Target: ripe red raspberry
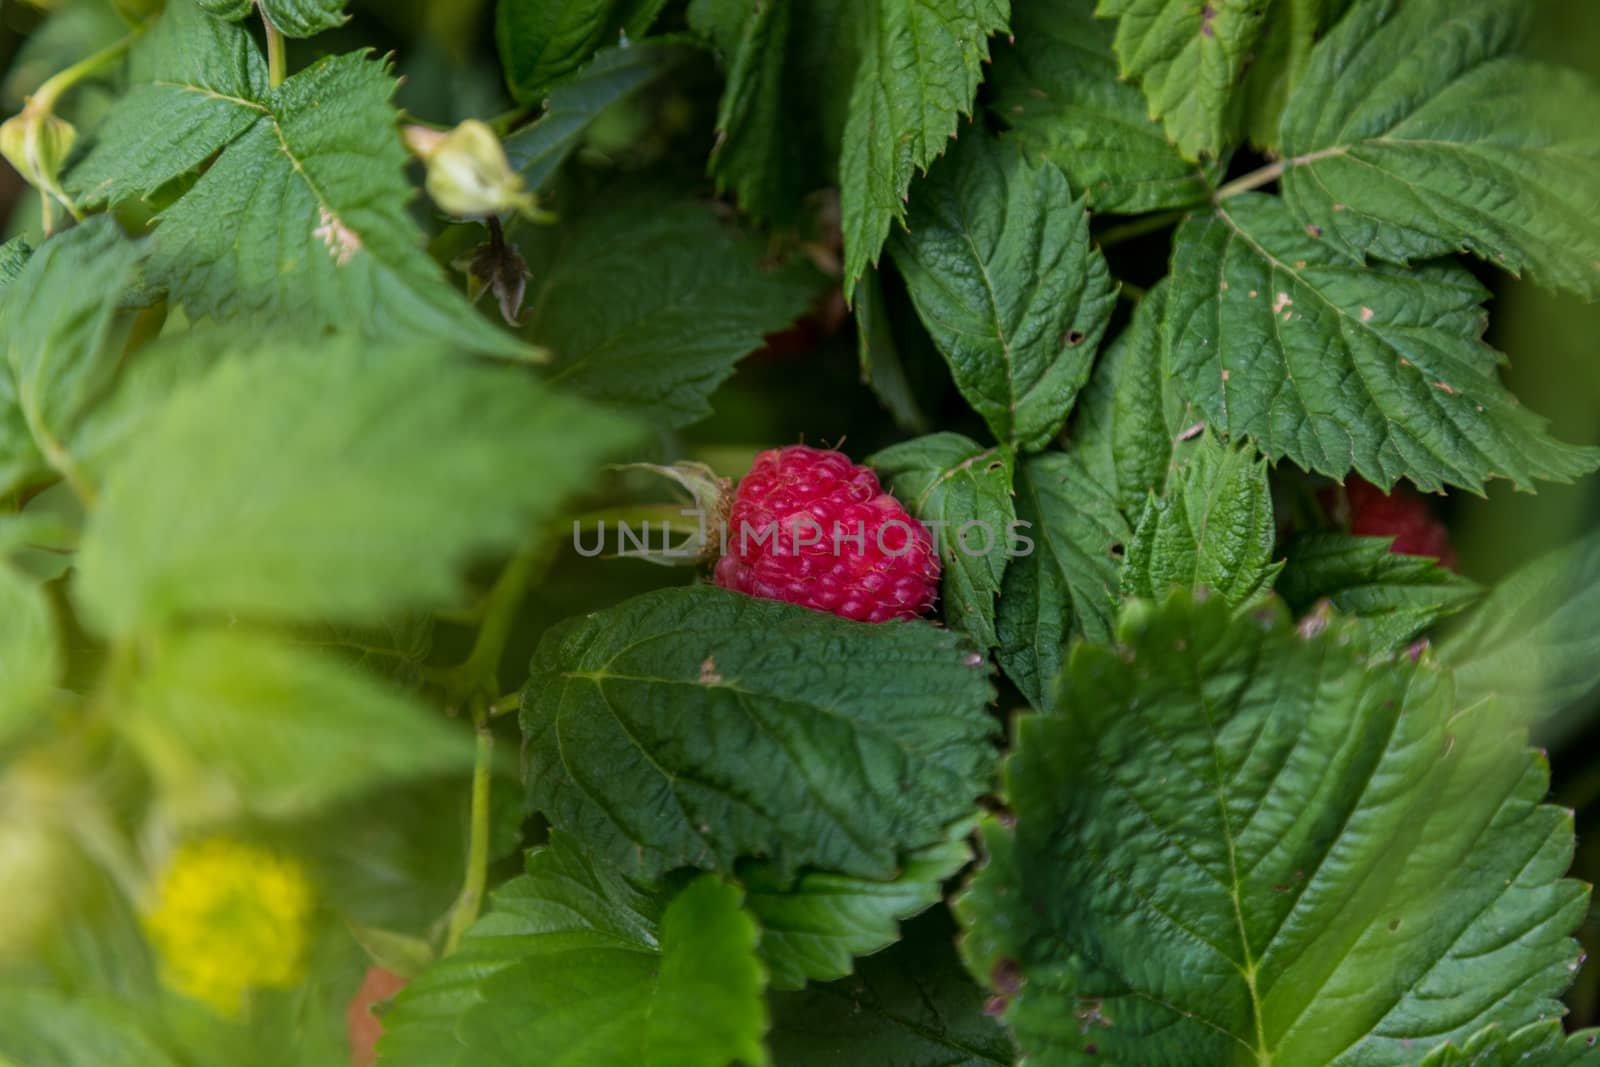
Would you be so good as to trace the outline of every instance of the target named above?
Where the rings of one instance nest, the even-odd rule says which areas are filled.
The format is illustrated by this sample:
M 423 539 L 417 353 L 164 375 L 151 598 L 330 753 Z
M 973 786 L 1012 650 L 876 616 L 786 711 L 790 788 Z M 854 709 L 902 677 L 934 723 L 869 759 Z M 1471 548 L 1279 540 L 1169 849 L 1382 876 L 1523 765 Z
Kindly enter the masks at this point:
M 1354 534 L 1364 536 L 1393 537 L 1391 552 L 1398 554 L 1434 557 L 1446 568 L 1454 569 L 1456 557 L 1446 526 L 1433 516 L 1426 501 L 1415 491 L 1405 486 L 1398 486 L 1389 495 L 1361 478 L 1351 477 L 1344 490 L 1349 507 L 1349 529 Z
M 367 971 L 361 986 L 346 1008 L 346 1020 L 352 1067 L 373 1067 L 377 1062 L 376 1045 L 383 1032 L 382 1022 L 373 1010 L 374 1006 L 390 999 L 407 985 L 406 979 L 379 966 L 373 966 Z
M 760 453 L 736 490 L 725 535 L 726 551 L 715 567 L 715 583 L 721 587 L 868 622 L 915 618 L 930 609 L 936 596 L 941 566 L 928 530 L 881 487 L 873 470 L 855 465 L 843 453 L 796 445 Z

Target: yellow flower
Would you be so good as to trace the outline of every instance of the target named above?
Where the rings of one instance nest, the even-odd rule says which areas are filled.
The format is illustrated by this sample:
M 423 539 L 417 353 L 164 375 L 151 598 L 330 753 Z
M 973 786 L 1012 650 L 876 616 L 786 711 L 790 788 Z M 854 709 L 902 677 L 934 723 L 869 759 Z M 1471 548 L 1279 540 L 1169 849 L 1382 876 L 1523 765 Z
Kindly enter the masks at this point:
M 218 838 L 182 845 L 160 881 L 156 906 L 145 915 L 146 931 L 163 959 L 166 982 L 179 992 L 203 1002 L 225 1017 L 240 1015 L 248 993 L 254 989 L 292 987 L 302 978 L 314 895 L 302 867 L 293 860 L 241 842 Z

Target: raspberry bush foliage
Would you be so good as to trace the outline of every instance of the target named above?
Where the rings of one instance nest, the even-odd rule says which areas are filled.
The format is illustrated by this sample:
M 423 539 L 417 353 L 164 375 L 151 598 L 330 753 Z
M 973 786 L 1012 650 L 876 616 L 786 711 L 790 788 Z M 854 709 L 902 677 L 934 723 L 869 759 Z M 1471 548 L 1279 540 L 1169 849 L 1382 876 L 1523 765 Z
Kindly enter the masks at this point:
M 0 1056 L 5 1067 L 388 1065 L 399 1067 L 1600 1067 L 1596 988 L 1585 974 L 1596 772 L 1585 755 L 1600 667 L 1600 536 L 1582 532 L 1498 567 L 1464 531 L 1480 497 L 1533 524 L 1535 491 L 1590 489 L 1600 450 L 1550 426 L 1512 391 L 1547 346 L 1489 321 L 1490 297 L 1540 286 L 1557 309 L 1600 299 L 1600 87 L 1532 42 L 1550 7 L 1514 0 L 61 0 L 0 8 L 11 236 L 0 250 Z

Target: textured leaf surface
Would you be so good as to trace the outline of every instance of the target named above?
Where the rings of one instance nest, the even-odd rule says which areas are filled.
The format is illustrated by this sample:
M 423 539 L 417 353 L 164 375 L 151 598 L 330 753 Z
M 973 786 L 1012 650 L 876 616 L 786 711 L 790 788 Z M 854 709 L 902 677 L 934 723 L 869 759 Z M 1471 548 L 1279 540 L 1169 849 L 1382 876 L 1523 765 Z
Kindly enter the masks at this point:
M 459 952 L 437 963 L 408 988 L 385 1019 L 384 1062 L 401 1067 L 508 1067 L 532 1063 L 557 1067 L 601 1067 L 629 1063 L 682 1067 L 723 1067 L 732 1060 L 760 1067 L 768 1062 L 762 1040 L 767 1024 L 763 973 L 756 956 L 757 926 L 740 908 L 740 891 L 707 875 L 693 882 L 658 913 L 656 905 L 584 857 L 572 839 L 557 834 L 550 846 L 531 855 L 528 875 L 510 882 L 495 894 L 493 909 L 470 930 Z
M 722 221 L 704 204 L 632 189 L 602 198 L 568 224 L 538 236 L 523 249 L 539 285 L 528 298 L 528 336 L 554 353 L 552 381 L 663 428 L 682 427 L 710 414 L 709 397 L 742 357 L 760 347 L 764 335 L 784 329 L 803 313 L 815 295 L 818 279 L 808 267 L 797 263 L 778 268 L 764 262 L 765 246 L 759 239 Z
M 1060 687 L 1061 714 L 1026 716 L 1004 774 L 1004 795 L 1015 825 L 990 819 L 983 833 L 989 858 L 960 904 L 971 968 L 1009 999 L 1004 1014 L 1031 1064 L 1137 1063 L 1155 1067 L 1206 1064 L 1407 1065 L 1447 1040 L 1464 1040 L 1492 1022 L 1510 1028 L 1557 1016 L 1580 951 L 1567 935 L 1586 914 L 1587 887 L 1561 879 L 1573 850 L 1571 813 L 1539 804 L 1548 786 L 1548 768 L 1498 708 L 1458 706 L 1449 675 L 1431 661 L 1368 657 L 1353 625 L 1296 631 L 1281 612 L 1265 609 L 1234 619 L 1219 597 L 1198 604 L 1182 594 L 1161 606 L 1135 601 L 1119 621 L 1120 648 L 1078 645 Z
M 309 330 L 351 327 L 385 340 L 439 339 L 462 349 L 515 358 L 528 357 L 527 348 L 477 314 L 422 250 L 420 232 L 405 208 L 414 193 L 404 174 L 408 159 L 395 127 L 398 115 L 389 101 L 397 84 L 381 62 L 356 54 L 326 58 L 268 90 L 259 53 L 243 28 L 195 10 L 180 0 L 158 22 L 142 59 L 133 64 L 134 87 L 108 114 L 97 148 L 73 174 L 74 187 L 89 191 L 91 198 L 115 201 L 143 195 L 221 152 L 192 188 L 158 216 L 147 277 L 198 317 L 296 323 Z
M 1168 282 L 1164 281 L 1152 288 L 1136 309 L 1132 320 L 1099 360 L 1075 410 L 1075 421 L 1070 430 L 1071 448 L 1101 485 L 1114 492 L 1118 508 L 1132 525 L 1141 517 L 1150 493 L 1164 491 L 1177 444 L 1203 426 L 1193 402 L 1186 399 L 1169 372 L 1163 334 Z
M 589 127 L 606 109 L 699 55 L 698 50 L 676 42 L 648 40 L 627 46 L 602 48 L 588 65 L 550 92 L 541 118 L 506 138 L 504 144 L 509 162 L 521 173 L 528 187 L 537 190 L 546 185 L 573 151 L 579 147 Z
M 1012 500 L 1013 458 L 1004 448 L 982 446 L 959 434 L 941 433 L 908 441 L 878 453 L 869 461 L 896 496 L 933 532 L 942 562 L 941 603 L 946 623 L 987 650 L 998 643 L 995 627 L 995 602 L 1006 567 L 1015 512 Z
M 531 805 L 609 862 L 646 879 L 685 866 L 730 870 L 737 857 L 769 857 L 784 878 L 803 865 L 878 880 L 895 876 L 899 856 L 942 841 L 949 825 L 967 814 L 987 783 L 993 726 L 984 708 L 992 693 L 981 658 L 953 634 L 922 623 L 864 624 L 711 587 L 694 587 L 647 594 L 550 630 L 534 657 L 522 714 Z
M 119 298 L 132 276 L 138 256 L 135 246 L 122 238 L 114 222 L 95 219 L 43 244 L 0 295 L 0 338 L 5 362 L 0 367 L 0 492 L 7 492 L 54 473 L 78 477 L 75 438 L 114 377 L 119 354 L 108 350 Z
M 1230 101 L 1250 60 L 1251 50 L 1263 28 L 1271 5 L 1260 0 L 1211 0 L 1205 4 L 1187 0 L 1099 0 L 1097 14 L 1118 19 L 1114 44 L 1123 74 L 1140 82 L 1148 102 L 1150 116 L 1162 119 L 1168 136 L 1189 159 L 1220 155 L 1230 140 Z
M 1283 152 L 1293 160 L 1283 178 L 1285 197 L 1298 214 L 1351 252 L 1400 263 L 1466 249 L 1512 272 L 1527 270 L 1540 283 L 1600 299 L 1600 131 L 1593 118 L 1600 109 L 1600 90 L 1580 74 L 1514 55 L 1526 32 L 1532 6 L 1519 0 L 1363 0 L 1316 50 L 1306 78 L 1292 98 L 1282 126 Z
M 342 342 L 311 348 L 276 345 L 224 362 L 204 380 L 181 391 L 113 472 L 84 541 L 79 595 L 90 616 L 115 633 L 171 617 L 204 614 L 292 620 L 380 621 L 397 609 L 446 603 L 457 594 L 456 568 L 474 553 L 513 546 L 587 479 L 592 469 L 632 438 L 632 429 L 611 416 L 541 388 L 520 369 L 480 367 L 415 350 L 378 351 Z
M 1032 552 L 1009 561 L 997 609 L 1000 666 L 1035 708 L 1048 707 L 1068 637 L 1080 635 L 1099 641 L 1109 637 L 1119 583 L 1119 557 L 1132 532 L 1111 493 L 1093 476 L 1077 454 L 1049 452 L 1022 460 L 1016 472 L 1016 507 L 1018 519 L 1032 524 L 1026 531 L 1033 541 Z
M 1183 456 L 1169 477 L 1165 492 L 1151 497 L 1129 543 L 1120 581 L 1124 596 L 1163 597 L 1174 587 L 1209 590 L 1233 605 L 1246 605 L 1268 591 L 1282 564 L 1270 561 L 1276 533 L 1266 461 L 1249 448 L 1229 448 L 1208 434 Z
M 969 112 L 988 57 L 988 35 L 1005 28 L 1010 0 L 947 0 L 933 5 L 914 0 L 862 0 L 858 45 L 861 57 L 854 78 L 843 135 L 839 177 L 845 260 L 844 286 L 848 294 L 869 264 L 876 262 L 893 223 L 904 218 L 906 200 L 914 172 L 928 167 L 956 132 L 959 115 Z
M 986 1067 L 1013 1064 L 1014 1053 L 1005 1032 L 984 1012 L 984 995 L 962 970 L 951 944 L 953 933 L 948 915 L 942 911 L 919 920 L 908 929 L 908 940 L 886 952 L 861 960 L 856 976 L 827 984 L 814 983 L 801 992 L 779 994 L 773 998 L 772 1050 L 775 1067 L 835 1067 L 865 1065 L 891 1067 Z
M 1054 4 L 1019 4 L 1012 17 L 1012 45 L 998 50 L 988 82 L 993 113 L 1011 128 L 1029 156 L 1048 158 L 1066 173 L 1073 187 L 1095 212 L 1132 214 L 1205 201 L 1217 168 L 1190 163 L 1168 139 L 1160 122 L 1150 118 L 1146 101 L 1138 86 L 1121 79 L 1112 43 L 1114 24 L 1094 17 L 1094 0 L 1067 0 Z
M 9 565 L 0 563 L 0 745 L 4 743 L 27 726 L 57 683 L 60 666 L 60 656 L 51 608 L 42 590 L 13 571 Z
M 1529 1026 L 1511 1033 L 1498 1028 L 1488 1029 L 1461 1044 L 1438 1048 L 1423 1060 L 1420 1067 L 1519 1067 L 1536 1064 L 1540 1067 L 1594 1067 L 1600 1063 L 1600 1031 L 1588 1030 L 1566 1035 L 1558 1020 Z
M 829 981 L 851 974 L 855 957 L 872 954 L 894 943 L 900 936 L 899 923 L 941 901 L 943 881 L 953 876 L 973 858 L 966 840 L 973 830 L 972 822 L 961 822 L 951 832 L 948 840 L 912 854 L 892 881 L 878 881 L 820 871 L 805 872 L 791 885 L 766 864 L 754 866 L 740 878 L 748 893 L 746 906 L 762 927 L 761 954 L 774 989 L 795 991 L 810 981 Z
M 345 21 L 344 0 L 194 0 L 197 5 L 215 16 L 236 20 L 246 17 L 258 8 L 275 26 L 289 37 L 308 37 L 340 25 Z
M 1242 131 L 1253 145 L 1276 154 L 1280 146 L 1279 133 L 1281 119 L 1291 94 L 1307 73 L 1314 46 L 1350 6 L 1352 0 L 1275 0 L 1236 98 L 1239 105 Z
M 1484 290 L 1464 269 L 1444 263 L 1410 271 L 1345 262 L 1273 198 L 1249 193 L 1185 224 L 1178 233 L 1166 319 L 1170 366 L 1216 430 L 1230 436 L 1250 436 L 1267 455 L 1339 478 L 1353 470 L 1383 488 L 1406 476 L 1427 492 L 1452 484 L 1478 491 L 1489 477 L 1504 477 L 1525 490 L 1537 479 L 1567 481 L 1595 468 L 1600 452 L 1564 445 L 1547 436 L 1542 420 L 1520 407 L 1498 380 L 1499 355 L 1482 342 Z
M 803 186 L 814 171 L 798 156 L 805 148 L 803 141 L 791 135 L 786 114 L 795 106 L 805 106 L 804 100 L 793 100 L 795 86 L 787 74 L 786 56 L 794 5 L 787 3 L 756 3 L 749 8 L 730 57 L 726 84 L 717 115 L 717 139 L 708 166 L 720 190 L 732 192 L 742 209 L 760 219 L 788 219 L 794 215 L 794 206 L 808 190 Z
M 1062 425 L 1084 381 L 1116 300 L 1104 258 L 1090 245 L 1088 218 L 1081 201 L 1075 201 L 1063 174 L 1052 163 L 1029 163 L 1016 150 L 973 129 L 916 187 L 906 232 L 896 236 L 891 249 L 920 317 L 949 364 L 958 387 L 1002 443 L 1032 451 L 1045 446 Z
M 375 786 L 471 767 L 474 749 L 468 733 L 452 726 L 436 712 L 313 651 L 234 631 L 202 630 L 169 640 L 141 682 L 134 707 L 122 710 L 117 724 L 134 741 L 176 810 L 200 822 L 238 810 L 275 817 L 306 813 Z
M 659 0 L 498 0 L 496 7 L 496 38 L 507 82 L 514 99 L 523 104 L 538 104 L 549 90 L 582 68 L 602 45 L 615 44 L 620 36 L 642 37 L 662 5 Z
M 1600 534 L 1593 533 L 1526 565 L 1501 582 L 1467 620 L 1440 648 L 1440 658 L 1454 668 L 1462 694 L 1474 699 L 1496 696 L 1500 704 L 1520 717 L 1537 718 L 1559 710 L 1600 685 Z
M 1471 605 L 1481 595 L 1477 584 L 1444 568 L 1433 559 L 1390 553 L 1388 538 L 1359 537 L 1337 532 L 1321 532 L 1299 535 L 1287 545 L 1285 566 L 1275 588 L 1297 615 L 1309 612 L 1324 597 L 1341 613 L 1360 619 L 1371 632 L 1373 648 L 1394 649 L 1451 615 Z

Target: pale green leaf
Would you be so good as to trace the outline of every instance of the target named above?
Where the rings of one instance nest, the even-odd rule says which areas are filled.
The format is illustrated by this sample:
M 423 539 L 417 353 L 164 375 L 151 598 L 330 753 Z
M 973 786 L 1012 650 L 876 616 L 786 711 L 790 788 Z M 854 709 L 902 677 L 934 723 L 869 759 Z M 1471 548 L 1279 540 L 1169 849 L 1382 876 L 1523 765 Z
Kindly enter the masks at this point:
M 876 262 L 893 223 L 905 218 L 905 204 L 914 172 L 928 168 L 957 130 L 959 116 L 970 111 L 988 53 L 988 37 L 1006 26 L 1010 0 L 944 0 L 934 5 L 915 0 L 861 0 L 859 35 L 860 60 L 854 75 L 843 136 L 839 178 L 845 259 L 844 286 L 848 294 L 869 264 Z
M 252 126 L 261 115 L 254 104 L 269 95 L 267 63 L 245 29 L 205 14 L 190 0 L 171 0 L 165 12 L 131 49 L 128 90 L 95 129 L 92 151 L 67 174 L 67 190 L 86 204 L 115 204 L 150 194 L 168 182 L 194 170 Z
M 1527 490 L 1536 479 L 1568 481 L 1595 468 L 1600 451 L 1560 444 L 1547 434 L 1542 420 L 1521 408 L 1498 380 L 1499 354 L 1482 342 L 1484 289 L 1463 268 L 1443 263 L 1409 271 L 1393 267 L 1362 268 L 1300 225 L 1280 201 L 1260 194 L 1244 194 L 1185 224 L 1177 234 L 1166 320 L 1169 366 L 1215 430 L 1227 437 L 1249 436 L 1268 455 L 1339 479 L 1353 471 L 1382 488 L 1408 477 L 1426 492 L 1451 484 L 1479 491 L 1487 478 L 1502 477 Z
M 1168 137 L 1188 158 L 1219 157 L 1228 146 L 1231 132 L 1230 102 L 1251 59 L 1252 49 L 1266 22 L 1270 3 L 1256 0 L 1099 0 L 1097 14 L 1118 20 L 1114 44 L 1123 75 L 1138 81 L 1147 99 L 1150 116 L 1162 119 Z
M 1283 179 L 1285 198 L 1303 220 L 1349 251 L 1401 263 L 1464 249 L 1512 272 L 1528 271 L 1540 283 L 1600 299 L 1600 130 L 1593 118 L 1600 109 L 1600 89 L 1580 74 L 1516 55 L 1530 19 L 1531 4 L 1517 0 L 1361 0 L 1315 53 L 1282 121 L 1282 147 L 1289 160 Z
M 1435 559 L 1395 554 L 1389 550 L 1390 539 L 1354 536 L 1338 532 L 1328 531 L 1302 534 L 1288 543 L 1283 571 L 1275 588 L 1294 612 L 1302 614 L 1312 611 L 1320 600 L 1327 599 L 1340 613 L 1360 619 L 1371 632 L 1373 648 L 1396 649 L 1443 619 L 1471 605 L 1481 595 L 1477 584 L 1438 565 Z
M 766 980 L 756 954 L 758 927 L 740 907 L 741 892 L 707 874 L 689 885 L 656 916 L 656 907 L 582 856 L 572 839 L 557 835 L 549 847 L 531 855 L 528 875 L 507 884 L 496 894 L 493 909 L 470 930 L 458 953 L 439 962 L 402 993 L 385 1019 L 384 1062 L 399 1067 L 516 1067 L 537 1062 L 542 1067 L 605 1067 L 633 1063 L 664 1067 L 725 1067 L 731 1060 L 762 1067 L 769 1061 L 762 1040 L 768 1021 L 762 994 Z
M 125 633 L 142 624 L 199 614 L 283 620 L 379 621 L 397 610 L 449 603 L 459 595 L 457 569 L 474 554 L 517 545 L 634 434 L 630 426 L 577 401 L 550 393 L 520 369 L 480 366 L 413 349 L 379 350 L 348 340 L 307 347 L 278 342 L 224 361 L 202 381 L 182 389 L 114 469 L 84 540 L 78 596 L 91 619 L 111 632 Z
M 119 354 L 109 347 L 120 296 L 132 278 L 139 253 L 110 219 L 96 219 L 44 243 L 0 294 L 0 338 L 4 359 L 0 373 L 0 493 L 53 474 L 78 475 L 72 441 L 115 376 Z
M 1018 520 L 1031 524 L 1023 530 L 1033 543 L 1030 551 L 1010 559 L 997 608 L 998 660 L 1003 670 L 1034 707 L 1047 707 L 1068 638 L 1079 634 L 1098 641 L 1109 637 L 1119 586 L 1119 559 L 1132 532 L 1110 491 L 1097 480 L 1076 453 L 1048 452 L 1022 460 L 1016 470 L 1016 508 Z
M 1549 770 L 1501 708 L 1458 704 L 1449 674 L 1428 658 L 1372 656 L 1354 622 L 1297 629 L 1273 606 L 1238 616 L 1218 597 L 1199 604 L 1181 593 L 1163 605 L 1134 601 L 1120 618 L 1117 647 L 1078 644 L 1062 681 L 1059 713 L 1023 717 L 1003 777 L 1008 819 L 990 818 L 983 832 L 988 858 L 960 903 L 970 967 L 1003 997 L 1004 1017 L 1031 1065 L 1137 1063 L 1152 1067 L 1192 1067 L 1196 1064 L 1403 1067 L 1494 1022 L 1510 1029 L 1554 1016 L 1582 953 L 1569 935 L 1587 912 L 1588 887 L 1562 878 L 1574 851 L 1571 813 L 1542 804 Z
M 61 658 L 51 606 L 43 590 L 35 583 L 26 580 L 8 565 L 0 563 L 0 746 L 28 727 L 57 684 L 61 665 Z
M 1249 447 L 1228 447 L 1208 434 L 1178 457 L 1163 493 L 1151 495 L 1129 543 L 1120 578 L 1124 596 L 1163 597 L 1174 587 L 1209 590 L 1236 606 L 1247 605 L 1269 591 L 1283 563 L 1270 560 L 1276 534 L 1266 460 Z
M 775 1067 L 1009 1067 L 1015 1056 L 1004 1030 L 984 1012 L 984 995 L 962 970 L 951 944 L 954 934 L 947 914 L 942 909 L 907 928 L 907 941 L 881 954 L 860 960 L 856 976 L 829 983 L 813 983 L 801 992 L 782 993 L 772 998 L 773 1028 L 770 1039 Z
M 995 630 L 995 602 L 1006 568 L 1016 516 L 1012 498 L 1014 456 L 1003 447 L 985 447 L 957 433 L 940 433 L 908 441 L 875 454 L 869 461 L 892 491 L 933 534 L 942 562 L 941 607 L 946 624 L 965 634 L 985 650 L 999 643 Z
M 344 0 L 195 0 L 199 7 L 220 18 L 238 20 L 258 11 L 286 36 L 299 38 L 308 37 L 343 24 L 347 17 L 344 13 Z M 170 0 L 171 7 L 182 4 L 186 0 Z
M 994 725 L 984 708 L 992 695 L 983 658 L 955 635 L 921 622 L 866 624 L 704 585 L 650 593 L 549 630 L 534 657 L 522 712 L 530 805 L 620 869 L 651 880 L 685 865 L 728 871 L 739 857 L 767 857 L 784 878 L 805 865 L 877 880 L 894 877 L 902 855 L 940 842 L 951 823 L 965 816 L 986 787 Z
M 49 987 L 0 986 L 0 1063 L 22 1067 L 107 1067 L 174 1067 L 179 1062 L 152 1036 L 134 1009 L 111 998 L 100 996 L 71 996 Z
M 1473 699 L 1496 697 L 1499 703 L 1524 720 L 1541 719 L 1586 695 L 1600 684 L 1600 533 L 1594 533 L 1527 564 L 1499 583 L 1488 597 L 1440 647 L 1439 657 L 1454 668 L 1462 694 Z
M 820 279 L 803 263 L 774 266 L 765 261 L 765 243 L 721 218 L 707 204 L 629 186 L 593 200 L 567 223 L 532 236 L 522 249 L 536 278 L 527 300 L 528 337 L 553 352 L 551 381 L 665 429 L 685 426 L 710 414 L 709 397 L 742 357 L 761 347 L 763 336 L 784 329 L 807 310 Z
M 762 928 L 761 955 L 775 990 L 796 990 L 810 981 L 829 981 L 851 974 L 855 957 L 872 955 L 900 938 L 900 921 L 918 914 L 942 900 L 942 883 L 960 870 L 973 858 L 967 840 L 974 828 L 972 821 L 962 821 L 949 832 L 947 840 L 910 854 L 893 880 L 879 881 L 821 871 L 807 871 L 791 884 L 766 864 L 755 865 L 740 875 L 747 892 L 746 906 Z
M 601 49 L 590 63 L 550 93 L 540 119 L 506 137 L 504 145 L 509 162 L 523 177 L 528 187 L 537 191 L 549 183 L 563 163 L 582 142 L 591 124 L 607 109 L 700 54 L 698 50 L 676 42 L 647 40 L 639 43 Z
M 1087 211 L 1073 197 L 1063 173 L 1049 162 L 1029 163 L 1016 150 L 969 127 L 967 134 L 916 188 L 905 233 L 897 235 L 890 247 L 921 319 L 948 362 L 958 387 L 1003 444 L 1032 451 L 1046 446 L 1064 422 L 1084 382 L 1115 303 L 1115 292 L 1103 257 L 1090 243 Z
M 1600 1064 L 1600 1030 L 1587 1030 L 1566 1035 L 1559 1021 L 1551 1020 L 1510 1032 L 1500 1028 L 1488 1028 L 1459 1044 L 1440 1047 L 1421 1061 L 1420 1067 L 1594 1067 Z
M 177 813 L 196 820 L 242 811 L 276 817 L 314 812 L 333 802 L 390 782 L 469 768 L 474 753 L 470 735 L 421 703 L 309 649 L 233 630 L 201 629 L 166 641 L 140 681 L 131 707 L 119 708 L 116 723 L 140 752 Z
M 1168 139 L 1160 122 L 1150 118 L 1144 96 L 1137 86 L 1121 78 L 1112 44 L 1113 24 L 1094 18 L 1094 0 L 1067 0 L 1057 4 L 1019 4 L 1012 18 L 1013 44 L 997 51 L 989 80 L 991 112 L 1009 126 L 1029 156 L 1048 158 L 1065 172 L 1073 186 L 1095 212 L 1133 214 L 1205 201 L 1219 172 L 1215 165 L 1198 166 L 1186 159 Z
M 552 88 L 579 71 L 601 46 L 617 44 L 620 37 L 643 37 L 663 3 L 656 0 L 496 0 L 496 38 L 507 84 L 517 102 L 537 105 Z
M 1137 522 L 1152 491 L 1159 492 L 1166 486 L 1176 444 L 1201 428 L 1193 402 L 1187 401 L 1169 373 L 1163 335 L 1168 284 L 1165 280 L 1152 288 L 1136 309 L 1132 320 L 1099 360 L 1075 409 L 1075 420 L 1070 429 L 1071 447 L 1101 485 L 1114 493 L 1118 507 L 1131 524 Z

